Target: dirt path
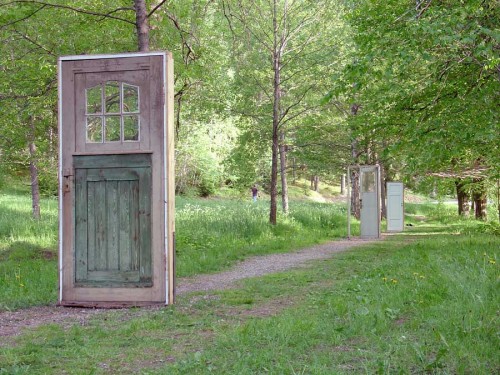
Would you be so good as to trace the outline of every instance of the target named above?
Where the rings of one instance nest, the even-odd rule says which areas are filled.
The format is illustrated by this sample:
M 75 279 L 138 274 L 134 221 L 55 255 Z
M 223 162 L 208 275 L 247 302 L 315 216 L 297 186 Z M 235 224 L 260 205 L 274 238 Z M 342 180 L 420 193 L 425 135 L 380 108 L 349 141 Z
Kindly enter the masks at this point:
M 331 242 L 304 249 L 293 253 L 276 254 L 253 257 L 239 263 L 229 270 L 215 274 L 204 275 L 188 278 L 181 278 L 177 280 L 177 295 L 180 296 L 189 292 L 218 290 L 230 288 L 238 281 L 247 278 L 256 277 L 297 267 L 306 266 L 309 261 L 328 258 L 334 254 L 354 247 L 373 242 L 378 240 L 368 240 L 352 239 Z M 95 314 L 105 313 L 109 310 L 97 309 L 70 308 L 51 306 L 41 306 L 10 312 L 0 312 L 0 346 L 8 342 L 7 338 L 18 335 L 24 330 L 29 330 L 45 324 L 56 324 L 68 327 L 77 323 L 82 325 Z

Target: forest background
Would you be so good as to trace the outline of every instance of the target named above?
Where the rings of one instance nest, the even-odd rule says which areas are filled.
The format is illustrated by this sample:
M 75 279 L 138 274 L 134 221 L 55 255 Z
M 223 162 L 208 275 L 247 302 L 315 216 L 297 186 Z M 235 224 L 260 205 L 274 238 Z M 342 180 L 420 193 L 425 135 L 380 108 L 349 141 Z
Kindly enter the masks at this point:
M 460 214 L 467 215 L 472 206 L 478 219 L 485 219 L 488 200 L 498 206 L 500 169 L 500 124 L 499 120 L 500 86 L 500 6 L 497 0 L 418 0 L 414 1 L 326 0 L 109 0 L 0 0 L 0 186 L 11 176 L 31 176 L 34 217 L 40 216 L 39 194 L 57 195 L 57 57 L 64 55 L 99 54 L 169 49 L 173 54 L 175 75 L 176 193 L 209 196 L 224 190 L 226 194 L 247 194 L 255 182 L 270 196 L 270 223 L 276 223 L 277 198 L 281 196 L 281 209 L 286 213 L 288 209 L 287 183 L 301 177 L 317 181 L 339 181 L 349 165 L 379 163 L 385 181 L 399 180 L 418 192 L 457 195 Z

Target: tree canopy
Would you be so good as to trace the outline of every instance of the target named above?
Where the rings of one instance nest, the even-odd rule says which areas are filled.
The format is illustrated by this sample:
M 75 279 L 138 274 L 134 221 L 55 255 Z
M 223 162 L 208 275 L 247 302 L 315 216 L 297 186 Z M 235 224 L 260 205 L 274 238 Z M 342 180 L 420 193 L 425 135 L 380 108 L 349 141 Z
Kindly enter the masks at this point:
M 212 194 L 223 184 L 246 191 L 256 181 L 269 191 L 273 202 L 279 190 L 285 195 L 291 159 L 306 174 L 338 178 L 351 163 L 379 163 L 383 165 L 387 178 L 401 179 L 413 186 L 444 176 L 480 184 L 491 184 L 500 178 L 500 130 L 498 104 L 500 100 L 500 6 L 497 0 L 439 1 L 301 0 L 110 0 L 1 0 L 0 8 L 0 161 L 4 170 L 24 169 L 37 155 L 42 186 L 55 186 L 57 127 L 56 63 L 58 56 L 98 53 L 113 53 L 142 50 L 170 50 L 175 58 L 175 84 L 178 192 L 197 191 L 202 194 Z M 277 205 L 271 201 L 271 223 Z M 27 145 L 36 145 L 36 155 Z

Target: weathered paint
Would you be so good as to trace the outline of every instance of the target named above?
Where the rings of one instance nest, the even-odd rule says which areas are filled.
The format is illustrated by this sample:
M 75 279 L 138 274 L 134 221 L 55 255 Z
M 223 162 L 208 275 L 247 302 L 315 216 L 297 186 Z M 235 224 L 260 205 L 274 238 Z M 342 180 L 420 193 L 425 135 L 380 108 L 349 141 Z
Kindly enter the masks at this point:
M 174 219 L 173 148 L 173 67 L 171 54 L 154 52 L 149 53 L 85 56 L 68 56 L 59 58 L 60 188 L 60 241 L 59 254 L 60 290 L 59 303 L 63 305 L 107 306 L 138 305 L 173 302 L 174 267 L 173 256 Z M 140 137 L 138 141 L 89 143 L 86 138 L 86 90 L 109 81 L 119 81 L 139 87 L 140 99 Z M 165 223 L 159 226 L 151 224 L 156 222 Z

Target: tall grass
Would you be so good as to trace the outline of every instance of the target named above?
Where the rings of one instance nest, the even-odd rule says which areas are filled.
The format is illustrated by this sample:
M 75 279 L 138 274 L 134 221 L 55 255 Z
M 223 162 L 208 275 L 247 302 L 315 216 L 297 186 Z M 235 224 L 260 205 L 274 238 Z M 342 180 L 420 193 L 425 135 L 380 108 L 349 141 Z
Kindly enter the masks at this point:
M 56 289 L 57 271 L 56 258 L 58 217 L 57 212 L 57 200 L 53 198 L 45 198 L 41 200 L 42 220 L 34 220 L 31 216 L 31 200 L 28 194 L 22 190 L 11 189 L 7 193 L 4 189 L 0 194 L 0 310 L 24 307 L 31 305 L 44 304 L 56 301 Z
M 292 202 L 289 215 L 279 215 L 278 223 L 275 227 L 268 223 L 269 207 L 266 201 L 256 203 L 234 200 L 194 200 L 182 198 L 177 200 L 176 223 L 177 257 L 178 274 L 182 276 L 217 271 L 232 264 L 236 261 L 252 255 L 256 255 L 288 251 L 332 239 L 346 236 L 346 215 L 344 206 L 309 202 Z

